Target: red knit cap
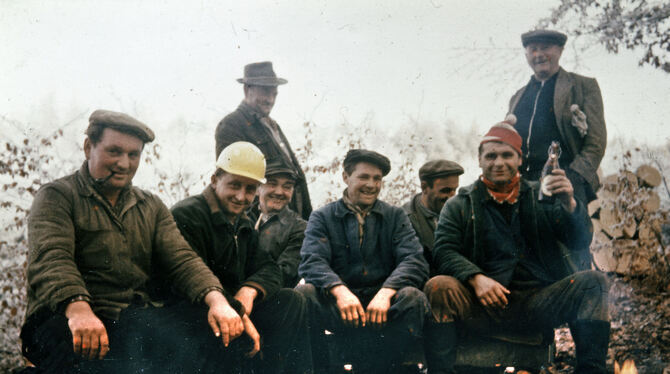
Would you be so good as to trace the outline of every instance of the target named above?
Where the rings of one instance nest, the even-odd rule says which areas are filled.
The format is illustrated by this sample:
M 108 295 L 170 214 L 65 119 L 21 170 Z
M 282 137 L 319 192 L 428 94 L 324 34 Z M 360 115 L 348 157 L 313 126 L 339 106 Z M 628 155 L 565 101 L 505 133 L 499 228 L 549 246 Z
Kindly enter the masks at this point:
M 498 123 L 491 127 L 480 143 L 480 145 L 489 142 L 500 142 L 509 145 L 517 151 L 521 156 L 522 154 L 521 145 L 522 147 L 522 139 L 513 126 L 516 122 L 516 118 L 512 113 L 506 117 L 504 121 Z

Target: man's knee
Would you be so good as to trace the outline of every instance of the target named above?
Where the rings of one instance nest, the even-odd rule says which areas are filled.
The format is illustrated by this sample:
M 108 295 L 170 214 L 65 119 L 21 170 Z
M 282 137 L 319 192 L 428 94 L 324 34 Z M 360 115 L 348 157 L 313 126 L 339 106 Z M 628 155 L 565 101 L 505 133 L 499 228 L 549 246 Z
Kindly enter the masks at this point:
M 432 295 L 437 291 L 458 290 L 461 286 L 460 282 L 455 278 L 451 276 L 443 275 L 438 275 L 433 277 L 427 281 L 424 287 L 424 292 L 430 301 Z
M 311 284 L 307 283 L 303 283 L 305 284 L 298 284 L 293 290 L 302 295 L 308 300 L 312 299 L 316 299 L 317 295 L 317 290 L 315 286 Z
M 600 293 L 608 293 L 609 289 L 609 281 L 605 274 L 601 272 L 593 270 L 588 270 L 574 273 L 571 278 L 574 279 L 574 283 L 580 287 L 586 290 L 593 290 Z

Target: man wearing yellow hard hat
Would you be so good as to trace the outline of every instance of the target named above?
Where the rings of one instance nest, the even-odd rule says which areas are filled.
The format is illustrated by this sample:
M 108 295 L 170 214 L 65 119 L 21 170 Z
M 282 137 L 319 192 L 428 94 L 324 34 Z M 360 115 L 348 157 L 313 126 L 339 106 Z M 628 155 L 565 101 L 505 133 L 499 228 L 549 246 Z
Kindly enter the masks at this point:
M 211 182 L 201 194 L 184 199 L 171 209 L 179 228 L 185 238 L 220 280 L 226 295 L 242 306 L 240 316 L 245 327 L 243 337 L 232 342 L 230 347 L 233 355 L 240 358 L 245 353 L 255 357 L 252 364 L 262 373 L 312 373 L 311 354 L 307 329 L 307 311 L 304 297 L 291 289 L 280 289 L 281 275 L 278 267 L 269 254 L 258 247 L 258 235 L 245 212 L 253 200 L 259 185 L 265 182 L 265 156 L 255 145 L 247 142 L 235 142 L 224 148 L 217 160 L 215 171 L 211 177 Z M 263 355 L 254 355 L 260 350 Z M 259 336 L 263 337 L 261 346 Z

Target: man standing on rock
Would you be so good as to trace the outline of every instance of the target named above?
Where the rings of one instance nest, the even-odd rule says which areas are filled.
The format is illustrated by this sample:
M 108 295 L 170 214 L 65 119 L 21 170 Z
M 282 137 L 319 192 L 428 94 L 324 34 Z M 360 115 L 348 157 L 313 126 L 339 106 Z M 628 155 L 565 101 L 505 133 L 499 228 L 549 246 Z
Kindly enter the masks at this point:
M 522 139 L 523 164 L 520 170 L 526 180 L 539 180 L 552 141 L 559 140 L 562 150 L 559 161 L 574 189 L 575 198 L 585 203 L 595 200 L 599 184 L 597 171 L 604 154 L 607 142 L 607 136 L 603 110 L 603 101 L 597 80 L 563 70 L 558 63 L 568 36 L 559 32 L 547 30 L 536 30 L 524 33 L 521 37 L 527 61 L 533 71 L 533 75 L 527 85 L 518 90 L 512 97 L 509 104 L 509 113 L 513 113 L 517 119 L 515 127 Z
M 289 207 L 300 215 L 303 219 L 307 220 L 312 210 L 306 179 L 302 169 L 290 145 L 281 128 L 274 119 L 270 117 L 278 92 L 278 86 L 287 83 L 285 79 L 277 77 L 270 62 L 259 62 L 246 65 L 244 69 L 244 77 L 236 80 L 244 85 L 244 98 L 236 110 L 228 115 L 218 124 L 215 134 L 217 159 L 223 149 L 230 144 L 239 141 L 247 141 L 260 148 L 269 164 L 279 162 L 291 168 L 297 177 L 294 195 Z

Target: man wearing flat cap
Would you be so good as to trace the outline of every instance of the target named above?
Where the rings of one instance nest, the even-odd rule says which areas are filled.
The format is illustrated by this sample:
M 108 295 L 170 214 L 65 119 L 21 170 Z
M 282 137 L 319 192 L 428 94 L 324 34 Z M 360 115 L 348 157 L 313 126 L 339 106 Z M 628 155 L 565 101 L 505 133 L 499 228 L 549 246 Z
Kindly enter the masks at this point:
M 269 253 L 281 269 L 282 287 L 294 288 L 298 283 L 298 265 L 300 261 L 300 250 L 304 237 L 304 233 L 307 222 L 296 213 L 287 207 L 291 199 L 294 191 L 297 178 L 293 170 L 278 162 L 267 165 L 265 176 L 266 182 L 260 185 L 258 191 L 258 199 L 251 207 L 248 212 L 249 217 L 255 224 L 255 228 L 259 234 L 259 248 Z
M 549 147 L 554 140 L 559 141 L 562 151 L 559 160 L 560 165 L 566 172 L 574 188 L 576 198 L 586 203 L 594 199 L 599 186 L 597 171 L 605 151 L 607 138 L 603 109 L 603 102 L 597 80 L 566 71 L 558 63 L 568 36 L 559 32 L 547 30 L 536 30 L 524 33 L 521 37 L 527 61 L 533 71 L 533 75 L 528 83 L 513 95 L 509 104 L 509 113 L 513 113 L 517 119 L 515 127 L 522 138 L 522 148 L 524 155 L 521 173 L 529 180 L 538 180 L 547 157 Z
M 458 163 L 447 160 L 433 160 L 425 163 L 419 170 L 419 176 L 422 192 L 416 195 L 403 206 L 423 247 L 424 255 L 431 268 L 431 274 L 433 273 L 432 258 L 431 254 L 433 245 L 434 232 L 440 212 L 446 201 L 456 194 L 459 183 L 459 176 L 463 174 L 464 170 Z
M 139 165 L 143 146 L 154 139 L 154 133 L 143 123 L 125 114 L 98 109 L 91 115 L 84 145 L 85 160 L 79 171 L 41 187 L 34 199 L 28 221 L 28 265 L 26 271 L 28 286 L 27 318 L 21 333 L 24 355 L 43 372 L 53 373 L 90 372 L 111 373 L 218 372 L 227 354 L 226 346 L 244 331 L 240 304 L 225 292 L 220 282 L 182 237 L 169 211 L 156 195 L 133 186 L 131 182 Z M 164 307 L 153 291 L 156 284 L 154 274 L 161 274 L 179 295 L 191 300 Z
M 503 122 L 493 126 L 479 143 L 479 161 L 483 173 L 472 185 L 461 188 L 457 195 L 447 201 L 441 212 L 435 234 L 433 260 L 438 274 L 427 282 L 424 289 L 430 301 L 432 317 L 426 328 L 427 357 L 429 373 L 453 373 L 458 336 L 456 332 L 457 324 L 488 334 L 502 334 L 517 331 L 544 331 L 568 322 L 576 349 L 576 373 L 606 373 L 605 365 L 610 331 L 608 312 L 608 284 L 606 276 L 600 272 L 591 270 L 580 271 L 576 263 L 588 252 L 592 236 L 589 219 L 584 203 L 574 198 L 574 190 L 564 171 L 556 168 L 545 179 L 543 192 L 556 198 L 551 202 L 538 202 L 539 183 L 527 181 L 519 172 L 522 161 L 522 139 L 509 123 Z
M 334 333 L 336 345 L 350 354 L 354 371 L 365 373 L 385 373 L 402 362 L 402 354 L 422 332 L 424 319 L 428 312 L 427 298 L 420 290 L 428 275 L 428 266 L 422 253 L 422 249 L 405 212 L 378 199 L 383 179 L 390 171 L 389 159 L 374 151 L 355 149 L 348 152 L 343 163 L 343 179 L 346 185 L 342 198 L 313 212 L 308 222 L 302 247 L 299 274 L 307 283 L 296 288 L 307 296 L 311 312 L 311 333 L 316 372 L 324 372 L 324 358 L 328 356 L 324 339 L 324 329 Z
M 278 93 L 278 86 L 287 83 L 285 79 L 277 77 L 270 62 L 250 63 L 244 67 L 244 77 L 236 80 L 244 85 L 244 98 L 236 110 L 224 117 L 218 125 L 215 134 L 217 158 L 226 146 L 237 141 L 245 141 L 250 142 L 259 147 L 265 156 L 268 163 L 282 163 L 292 170 L 296 177 L 296 184 L 294 194 L 289 207 L 300 215 L 303 219 L 307 220 L 312 210 L 306 179 L 302 169 L 288 141 L 281 128 L 270 115 Z

